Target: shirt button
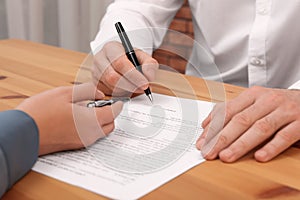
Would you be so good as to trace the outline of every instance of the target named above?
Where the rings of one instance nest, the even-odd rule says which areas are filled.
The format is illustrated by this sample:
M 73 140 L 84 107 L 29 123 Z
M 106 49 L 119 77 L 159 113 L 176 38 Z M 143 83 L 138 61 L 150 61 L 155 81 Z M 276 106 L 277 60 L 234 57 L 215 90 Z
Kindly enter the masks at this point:
M 258 13 L 262 15 L 264 15 L 268 14 L 268 13 L 267 9 L 263 8 L 259 10 L 258 9 Z
M 260 59 L 256 57 L 252 57 L 250 60 L 250 63 L 253 65 L 259 66 L 263 65 L 263 61 Z

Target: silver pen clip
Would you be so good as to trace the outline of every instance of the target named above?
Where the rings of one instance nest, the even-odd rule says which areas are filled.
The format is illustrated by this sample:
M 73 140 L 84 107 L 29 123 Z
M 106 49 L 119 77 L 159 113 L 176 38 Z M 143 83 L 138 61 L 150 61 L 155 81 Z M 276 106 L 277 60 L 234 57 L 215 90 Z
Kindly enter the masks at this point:
M 93 101 L 88 103 L 87 106 L 88 107 L 92 108 L 93 107 L 102 107 L 107 105 L 111 105 L 118 101 L 126 102 L 130 100 L 130 98 L 128 97 L 122 97 L 118 98 L 114 98 L 107 100 L 101 100 Z

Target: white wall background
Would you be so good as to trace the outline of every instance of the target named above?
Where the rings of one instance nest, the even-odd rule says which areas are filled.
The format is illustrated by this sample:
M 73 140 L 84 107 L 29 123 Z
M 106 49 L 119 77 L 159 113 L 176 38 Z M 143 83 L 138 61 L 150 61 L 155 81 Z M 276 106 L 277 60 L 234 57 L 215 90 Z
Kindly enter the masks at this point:
M 90 52 L 89 42 L 93 40 L 98 30 L 100 20 L 104 14 L 108 5 L 113 1 L 111 0 L 0 0 L 0 39 L 13 38 L 24 39 L 57 46 L 73 50 L 85 52 Z

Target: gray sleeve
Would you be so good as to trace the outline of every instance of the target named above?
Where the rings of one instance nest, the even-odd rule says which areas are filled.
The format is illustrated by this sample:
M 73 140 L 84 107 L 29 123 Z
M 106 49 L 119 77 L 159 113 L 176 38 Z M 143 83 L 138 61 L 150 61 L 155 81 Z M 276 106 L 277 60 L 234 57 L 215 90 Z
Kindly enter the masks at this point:
M 9 111 L 0 112 L 0 197 L 17 181 L 29 171 L 35 162 L 38 156 L 39 142 L 39 137 L 38 130 L 37 126 L 34 121 L 30 116 L 23 112 L 18 110 L 11 110 Z

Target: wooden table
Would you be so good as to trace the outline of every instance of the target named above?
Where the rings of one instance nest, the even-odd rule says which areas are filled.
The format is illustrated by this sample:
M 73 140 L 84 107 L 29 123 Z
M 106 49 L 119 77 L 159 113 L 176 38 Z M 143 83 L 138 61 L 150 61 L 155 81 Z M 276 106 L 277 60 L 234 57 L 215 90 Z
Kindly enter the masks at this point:
M 300 149 L 292 147 L 274 160 L 267 163 L 258 163 L 252 159 L 253 153 L 249 154 L 239 161 L 233 164 L 225 164 L 218 160 L 206 162 L 192 169 L 143 197 L 143 199 L 300 199 Z M 91 58 L 87 58 L 86 54 L 21 40 L 1 40 L 0 45 L 0 110 L 12 109 L 24 99 L 47 89 L 63 85 L 71 85 L 89 78 L 90 74 L 89 69 Z M 26 200 L 55 199 L 73 200 L 78 199 L 106 199 L 101 196 L 77 187 L 70 185 L 31 171 L 10 190 L 6 194 L 3 199 L 7 200 L 18 199 Z M 242 88 L 225 84 L 224 87 L 218 83 L 203 80 L 198 78 L 185 76 L 161 70 L 157 75 L 156 83 L 152 85 L 153 91 L 168 94 L 175 94 L 183 97 L 217 101 L 223 101 L 225 97 L 220 88 L 224 88 L 227 100 L 241 93 Z M 216 94 L 210 94 L 209 91 L 216 91 L 220 91 Z

